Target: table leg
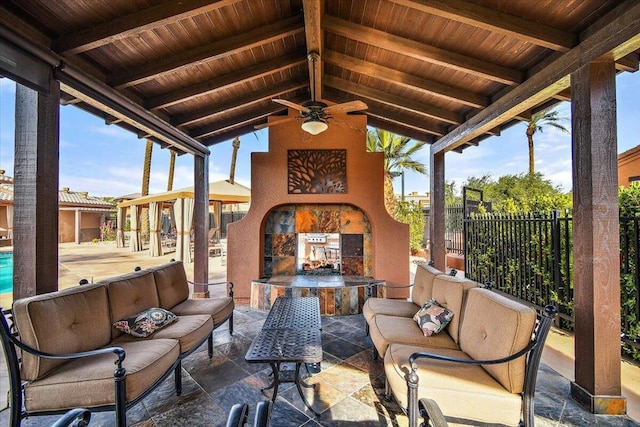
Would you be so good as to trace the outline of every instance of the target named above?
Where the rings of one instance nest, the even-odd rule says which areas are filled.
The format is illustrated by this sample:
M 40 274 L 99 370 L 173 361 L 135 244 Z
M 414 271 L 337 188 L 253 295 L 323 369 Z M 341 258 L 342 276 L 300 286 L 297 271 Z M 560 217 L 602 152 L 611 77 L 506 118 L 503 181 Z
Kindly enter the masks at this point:
M 279 374 L 280 364 L 278 363 L 270 363 L 272 370 L 273 379 L 271 383 L 267 386 L 261 389 L 264 395 L 266 390 L 273 389 L 271 398 L 272 402 L 275 402 L 280 382 L 279 378 Z
M 309 384 L 305 383 L 303 379 L 300 376 L 300 370 L 302 363 L 296 363 L 295 382 L 298 391 L 303 402 L 308 409 L 317 416 L 320 416 L 320 414 L 314 410 L 306 399 L 303 393 L 302 386 L 309 388 L 315 388 L 315 384 Z

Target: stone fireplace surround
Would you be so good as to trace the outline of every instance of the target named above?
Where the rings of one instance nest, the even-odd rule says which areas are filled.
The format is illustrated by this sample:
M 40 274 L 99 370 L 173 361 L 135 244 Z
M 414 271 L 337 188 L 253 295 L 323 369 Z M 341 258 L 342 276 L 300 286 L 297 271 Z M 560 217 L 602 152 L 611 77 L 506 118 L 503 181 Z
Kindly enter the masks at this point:
M 409 225 L 397 222 L 388 213 L 384 205 L 384 154 L 366 152 L 366 115 L 346 115 L 341 118 L 342 125 L 332 122 L 326 132 L 313 136 L 302 131 L 298 119 L 269 127 L 269 152 L 253 152 L 251 158 L 251 204 L 246 217 L 228 225 L 227 279 L 234 283 L 235 298 L 239 304 L 249 304 L 251 296 L 251 283 L 274 274 L 282 275 L 295 274 L 295 258 L 290 249 L 295 241 L 292 237 L 301 232 L 326 232 L 337 229 L 343 239 L 356 239 L 356 244 L 342 241 L 342 257 L 351 259 L 343 263 L 345 270 L 358 276 L 369 276 L 385 281 L 388 286 L 409 284 Z M 342 192 L 326 192 L 318 194 L 293 194 L 288 191 L 288 150 L 346 150 L 344 173 L 346 186 Z M 282 233 L 278 215 L 292 215 L 292 233 Z M 387 298 L 406 298 L 408 294 L 406 288 L 395 290 L 387 287 Z M 290 110 L 288 116 L 270 116 L 272 122 L 297 116 L 298 112 Z M 360 238 L 362 242 L 361 254 L 357 253 Z

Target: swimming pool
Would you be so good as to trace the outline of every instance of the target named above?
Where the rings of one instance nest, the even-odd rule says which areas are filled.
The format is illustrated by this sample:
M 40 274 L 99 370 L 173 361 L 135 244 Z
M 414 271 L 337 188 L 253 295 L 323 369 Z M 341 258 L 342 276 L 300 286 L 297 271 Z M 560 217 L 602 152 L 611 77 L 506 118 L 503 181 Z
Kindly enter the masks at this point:
M 13 253 L 0 253 L 0 293 L 12 292 L 13 268 Z

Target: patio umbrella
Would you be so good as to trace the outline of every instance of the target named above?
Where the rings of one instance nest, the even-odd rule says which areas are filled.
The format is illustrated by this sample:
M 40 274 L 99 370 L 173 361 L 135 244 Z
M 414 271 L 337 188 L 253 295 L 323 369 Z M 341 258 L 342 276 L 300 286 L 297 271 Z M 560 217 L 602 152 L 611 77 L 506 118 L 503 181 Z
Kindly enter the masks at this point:
M 162 216 L 161 202 L 151 202 L 149 205 L 149 223 L 150 227 L 149 248 L 150 256 L 154 256 L 153 257 L 162 255 L 162 249 L 160 235 L 160 227 Z

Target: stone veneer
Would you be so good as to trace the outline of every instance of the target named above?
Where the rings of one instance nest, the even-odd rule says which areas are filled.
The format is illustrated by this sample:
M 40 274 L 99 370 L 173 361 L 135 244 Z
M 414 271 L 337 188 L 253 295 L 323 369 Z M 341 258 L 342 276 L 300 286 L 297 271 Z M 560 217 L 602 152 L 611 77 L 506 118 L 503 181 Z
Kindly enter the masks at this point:
M 372 276 L 371 226 L 367 217 L 360 209 L 350 205 L 318 204 L 301 204 L 297 205 L 285 205 L 274 208 L 267 217 L 265 228 L 263 253 L 264 257 L 262 277 L 270 277 L 280 275 L 296 275 L 296 250 L 298 233 L 339 233 L 341 237 L 341 266 L 342 274 L 356 276 Z

